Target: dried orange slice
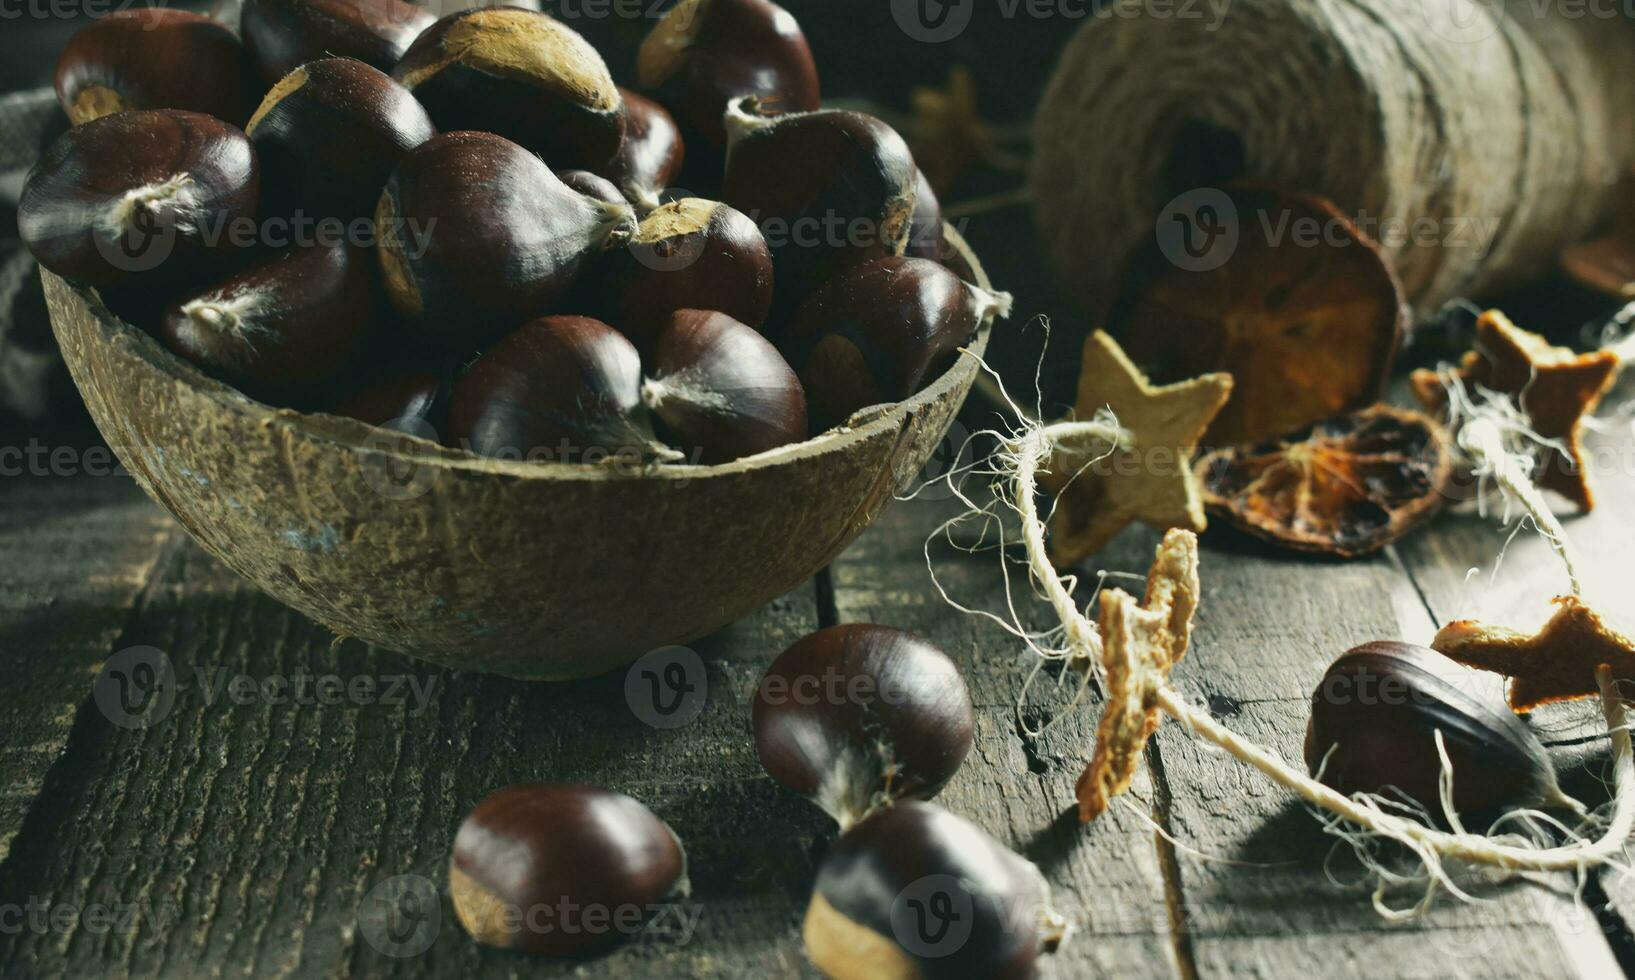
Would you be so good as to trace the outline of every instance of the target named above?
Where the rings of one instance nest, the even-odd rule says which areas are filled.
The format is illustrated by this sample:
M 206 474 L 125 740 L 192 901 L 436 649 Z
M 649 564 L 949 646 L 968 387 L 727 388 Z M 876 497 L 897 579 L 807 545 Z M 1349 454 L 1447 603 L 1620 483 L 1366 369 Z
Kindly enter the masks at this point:
M 1156 383 L 1168 383 L 1212 372 L 1229 372 L 1237 382 L 1233 397 L 1205 437 L 1209 445 L 1237 445 L 1266 439 L 1372 403 L 1380 397 L 1411 317 L 1400 282 L 1377 245 L 1327 201 L 1315 197 L 1241 185 L 1182 196 L 1160 220 L 1154 246 L 1131 267 L 1131 286 L 1115 306 L 1109 329 Z
M 1371 554 L 1394 542 L 1435 515 L 1449 497 L 1454 463 L 1445 428 L 1426 415 L 1385 405 L 1323 421 L 1290 436 L 1256 445 L 1214 451 L 1196 462 L 1208 511 L 1253 534 L 1293 550 L 1351 558 Z

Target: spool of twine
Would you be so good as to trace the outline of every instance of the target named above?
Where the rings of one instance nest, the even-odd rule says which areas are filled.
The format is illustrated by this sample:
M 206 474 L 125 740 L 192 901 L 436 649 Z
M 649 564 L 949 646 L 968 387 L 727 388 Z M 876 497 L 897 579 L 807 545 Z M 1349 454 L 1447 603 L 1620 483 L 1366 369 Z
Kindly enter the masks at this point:
M 1033 180 L 1043 243 L 1065 282 L 1074 284 L 1092 315 L 1103 316 L 1115 300 L 1130 256 L 1153 239 L 1155 221 L 1174 197 L 1241 177 L 1326 196 L 1386 248 L 1416 309 L 1428 312 L 1454 296 L 1479 296 L 1551 270 L 1562 248 L 1589 235 L 1611 210 L 1616 181 L 1635 161 L 1635 27 L 1616 4 L 1565 7 L 1529 0 L 1232 0 L 1222 17 L 1150 16 L 1125 5 L 1086 24 L 1068 46 L 1038 113 Z

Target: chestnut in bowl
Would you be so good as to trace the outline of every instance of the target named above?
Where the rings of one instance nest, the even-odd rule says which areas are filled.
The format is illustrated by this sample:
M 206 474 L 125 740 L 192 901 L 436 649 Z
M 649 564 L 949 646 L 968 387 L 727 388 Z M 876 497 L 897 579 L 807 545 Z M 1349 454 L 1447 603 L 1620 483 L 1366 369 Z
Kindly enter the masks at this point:
M 420 4 L 398 0 L 245 0 L 241 16 L 241 33 L 266 85 L 271 86 L 304 64 L 329 57 L 354 58 L 383 72 L 390 72 L 402 58 L 414 40 L 438 19 Z
M 115 113 L 134 110 L 173 109 L 203 113 L 242 127 L 255 107 L 260 91 L 248 52 L 228 27 L 206 16 L 186 11 L 152 7 L 113 11 L 79 31 L 64 48 L 57 63 L 55 79 L 56 93 L 71 122 L 77 125 Z
M 268 593 L 341 634 L 453 667 L 533 679 L 585 678 L 622 667 L 656 647 L 695 641 L 802 584 L 839 554 L 913 482 L 946 433 L 977 374 L 976 362 L 965 357 L 911 398 L 850 419 L 850 426 L 771 453 L 714 467 L 662 467 L 641 473 L 590 465 L 536 464 L 486 459 L 406 436 L 390 439 L 353 418 L 275 410 L 209 377 L 115 317 L 91 294 L 48 272 L 43 275 L 54 332 L 92 416 L 140 485 L 213 555 Z M 990 285 L 974 256 L 952 232 L 950 263 L 973 283 Z M 981 353 L 989 333 L 983 329 L 969 343 Z M 385 468 L 403 478 L 384 488 Z

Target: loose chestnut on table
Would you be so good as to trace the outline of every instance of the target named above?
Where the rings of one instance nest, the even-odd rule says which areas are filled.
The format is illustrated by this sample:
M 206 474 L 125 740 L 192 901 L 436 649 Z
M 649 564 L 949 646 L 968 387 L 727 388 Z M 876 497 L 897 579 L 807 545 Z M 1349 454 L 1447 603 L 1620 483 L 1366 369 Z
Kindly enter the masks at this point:
M 1066 921 L 1050 909 L 1050 887 L 1037 867 L 997 842 L 975 825 L 930 803 L 906 802 L 881 809 L 845 833 L 823 859 L 803 926 L 803 939 L 810 961 L 832 980 L 874 980 L 879 977 L 976 980 L 1025 980 L 1036 976 L 1040 953 L 1053 951 L 1066 935 Z
M 115 113 L 134 110 L 174 109 L 203 113 L 242 127 L 260 98 L 260 88 L 248 52 L 227 26 L 198 13 L 155 7 L 110 12 L 75 34 L 62 51 L 55 72 L 56 95 L 72 123 L 78 125 Z
M 301 211 L 310 216 L 349 219 L 372 215 L 382 189 L 398 163 L 411 151 L 436 135 L 436 130 L 424 109 L 407 90 L 373 67 L 352 58 L 331 58 L 310 62 L 292 71 L 273 87 L 251 119 L 246 131 L 260 154 L 268 210 Z
M 516 786 L 493 793 L 467 815 L 456 836 L 449 871 L 449 894 L 458 920 L 472 938 L 485 945 L 549 956 L 577 956 L 637 935 L 663 902 L 684 896 L 688 888 L 686 855 L 676 834 L 648 808 L 628 796 L 596 787 L 544 783 Z
M 931 799 L 954 775 L 971 749 L 975 720 L 969 691 L 957 667 L 938 647 L 910 633 L 878 625 L 844 625 L 821 630 L 797 642 L 776 659 L 759 682 L 753 708 L 753 725 L 758 756 L 773 779 L 809 798 L 846 829 L 877 808 L 908 798 Z
M 680 116 L 717 148 L 727 143 L 722 117 L 729 103 L 751 95 L 782 111 L 801 112 L 818 109 L 821 97 L 818 73 L 810 46 L 792 14 L 768 0 L 682 0 L 664 17 L 644 41 L 638 56 L 638 79 L 644 89 L 661 92 Z
M 18 233 L 40 264 L 56 274 L 98 287 L 114 287 L 140 277 L 146 280 L 208 275 L 209 260 L 237 250 L 235 228 L 257 214 L 260 174 L 256 151 L 241 130 L 212 116 L 177 110 L 142 110 L 102 117 L 65 132 L 40 158 L 29 177 L 18 204 Z
M 1009 316 L 1012 298 L 966 283 L 942 264 L 923 259 L 888 257 L 860 263 L 837 275 L 812 294 L 777 335 L 778 342 L 800 374 L 819 424 L 836 424 L 866 406 L 896 401 L 919 389 L 928 380 L 944 371 L 982 324 L 994 316 Z
M 442 131 L 476 130 L 499 134 L 542 156 L 554 168 L 603 171 L 614 158 L 626 133 L 626 112 L 620 93 L 599 53 L 577 33 L 548 14 L 508 6 L 463 11 L 443 18 L 420 35 L 393 71 L 393 76 L 417 96 Z
M 798 378 L 776 349 L 759 332 L 725 314 L 716 311 L 678 310 L 656 340 L 641 395 L 664 437 L 690 463 L 706 465 L 722 464 L 806 440 L 808 433 L 806 399 Z
M 241 33 L 266 85 L 271 86 L 305 63 L 335 57 L 353 58 L 384 72 L 390 72 L 421 33 L 437 20 L 423 5 L 395 0 L 245 0 L 241 16 Z
M 587 258 L 623 245 L 637 227 L 632 207 L 590 198 L 567 187 L 535 154 L 490 132 L 443 133 L 410 152 L 390 178 L 375 213 L 386 290 L 396 310 L 416 323 L 426 336 L 452 350 L 472 350 L 537 315 L 568 290 Z
M 612 294 L 614 322 L 644 350 L 648 350 L 677 310 L 702 309 L 720 311 L 756 329 L 764 324 L 772 307 L 775 276 L 772 255 L 756 224 L 739 211 L 721 203 L 687 197 L 652 211 L 642 222 L 600 288 Z
M 1473 689 L 1476 675 L 1452 664 L 1433 650 L 1398 642 L 1376 642 L 1357 647 L 1336 659 L 1313 694 L 1304 752 L 1309 772 L 1339 792 L 1376 794 L 1398 802 L 1410 801 L 1438 820 L 1445 818 L 1441 797 L 1442 766 L 1435 735 L 1440 732 L 1453 772 L 1453 805 L 1460 815 L 1487 813 L 1507 804 L 1559 804 L 1565 800 L 1548 754 L 1536 735 L 1498 696 L 1483 697 Z

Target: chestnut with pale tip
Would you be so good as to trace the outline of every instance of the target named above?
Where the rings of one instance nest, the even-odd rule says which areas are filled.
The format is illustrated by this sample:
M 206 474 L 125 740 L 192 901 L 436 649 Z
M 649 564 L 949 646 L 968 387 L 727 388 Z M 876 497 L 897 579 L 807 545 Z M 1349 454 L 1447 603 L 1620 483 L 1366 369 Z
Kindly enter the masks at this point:
M 602 464 L 628 464 L 680 460 L 681 454 L 658 441 L 642 396 L 641 356 L 627 338 L 605 323 L 582 316 L 555 316 L 538 319 L 504 337 L 476 359 L 455 384 L 450 409 L 449 438 L 452 445 L 478 455 L 517 461 Z
M 851 111 L 831 110 L 769 116 L 753 98 L 733 102 L 726 116 L 729 140 L 722 200 L 754 219 L 764 231 L 778 262 L 780 295 L 802 296 L 843 266 L 873 257 L 901 256 L 907 248 L 915 206 L 918 171 L 906 142 L 891 127 L 871 116 Z
M 676 834 L 646 806 L 623 794 L 591 786 L 539 783 L 510 787 L 490 795 L 468 814 L 456 834 L 449 869 L 449 892 L 455 914 L 468 935 L 483 945 L 549 956 L 577 956 L 636 936 L 664 903 L 685 897 L 688 891 L 686 855 Z
M 844 828 L 853 825 L 875 809 L 908 798 L 930 799 L 955 775 L 972 746 L 974 713 L 969 691 L 956 665 L 938 647 L 911 633 L 880 625 L 855 624 L 831 627 L 809 635 L 786 650 L 769 667 L 757 689 L 752 714 L 757 752 L 764 768 L 780 783 L 812 800 Z
M 441 130 L 479 130 L 504 136 L 540 155 L 555 168 L 601 171 L 614 159 L 626 132 L 626 113 L 621 95 L 600 55 L 582 36 L 546 13 L 510 7 L 484 7 L 445 16 L 420 35 L 393 71 L 393 76 L 417 96 Z
M 821 99 L 818 73 L 809 44 L 792 14 L 768 0 L 682 0 L 658 23 L 642 45 L 638 55 L 638 80 L 645 89 L 670 91 L 672 104 L 689 124 L 718 148 L 726 143 L 722 117 L 730 102 L 751 95 L 783 111 L 801 112 L 818 109 Z
M 200 112 L 237 126 L 244 125 L 259 99 L 259 84 L 248 52 L 228 27 L 208 17 L 191 12 L 158 7 L 112 11 L 74 34 L 62 51 L 55 70 L 55 93 L 73 125 L 78 125 L 124 111 L 167 109 Z
M 645 351 L 679 309 L 716 310 L 757 329 L 766 321 L 773 301 L 774 271 L 772 254 L 754 221 L 727 205 L 696 198 L 687 198 L 659 207 L 643 219 L 605 288 L 614 294 L 615 323 Z
M 861 408 L 908 398 L 946 370 L 959 355 L 960 350 L 989 318 L 1009 316 L 1012 300 L 1008 294 L 991 292 L 965 282 L 943 265 L 924 259 L 889 257 L 861 263 L 831 279 L 805 301 L 777 340 L 800 374 L 819 424 L 836 425 Z
M 67 131 L 46 151 L 30 173 L 19 200 L 17 218 L 20 237 L 43 267 L 61 276 L 98 287 L 113 287 L 133 280 L 209 274 L 207 259 L 239 250 L 231 231 L 257 214 L 260 174 L 256 151 L 240 130 L 211 116 L 178 110 L 143 110 L 108 115 Z
M 506 139 L 489 133 L 443 133 L 409 153 L 388 181 L 375 213 L 386 290 L 395 308 L 434 340 L 454 350 L 471 350 L 550 308 L 552 301 L 566 293 L 588 257 L 623 245 L 637 227 L 632 207 L 593 199 L 570 189 L 536 156 Z
M 437 20 L 422 4 L 391 0 L 245 0 L 240 21 L 241 32 L 266 85 L 272 85 L 306 63 L 332 57 L 352 58 L 389 73 L 402 58 L 416 38 Z
M 1310 772 L 1330 787 L 1346 794 L 1367 793 L 1422 807 L 1433 819 L 1445 819 L 1441 793 L 1443 767 L 1435 739 L 1439 731 L 1452 771 L 1452 805 L 1459 814 L 1490 812 L 1506 804 L 1559 805 L 1574 809 L 1578 806 L 1561 792 L 1552 763 L 1537 736 L 1500 698 L 1496 689 L 1484 698 L 1475 674 L 1451 663 L 1433 650 L 1399 642 L 1375 642 L 1348 651 L 1332 664 L 1313 695 L 1303 754 Z
M 803 941 L 810 961 L 831 980 L 876 980 L 881 977 L 922 980 L 1023 980 L 1036 976 L 1041 953 L 1053 952 L 1069 935 L 1068 922 L 1050 907 L 1051 890 L 1039 869 L 967 821 L 929 803 L 907 802 L 879 810 L 843 835 L 823 859 L 803 926 Z
M 642 387 L 643 400 L 668 443 L 681 451 L 690 462 L 713 466 L 806 440 L 808 432 L 805 396 L 798 378 L 775 348 L 759 332 L 725 314 L 713 311 L 685 310 L 676 312 L 655 343 L 649 374 Z
M 331 58 L 308 63 L 294 70 L 273 87 L 251 119 L 246 132 L 260 153 L 268 213 L 297 209 L 315 217 L 348 219 L 371 216 L 385 183 L 398 163 L 412 150 L 437 135 L 430 117 L 412 95 L 388 76 L 361 61 L 348 58 Z
M 257 396 L 298 394 L 332 378 L 350 358 L 369 329 L 377 306 L 372 259 L 365 252 L 345 244 L 312 244 L 254 265 L 211 287 L 187 297 L 165 312 L 158 336 L 170 350 L 218 378 Z
M 623 194 L 644 213 L 661 206 L 663 192 L 673 184 L 685 162 L 685 146 L 680 130 L 671 114 L 660 104 L 637 93 L 620 88 L 627 115 L 626 130 L 618 151 L 606 169 L 607 176 L 619 186 Z

